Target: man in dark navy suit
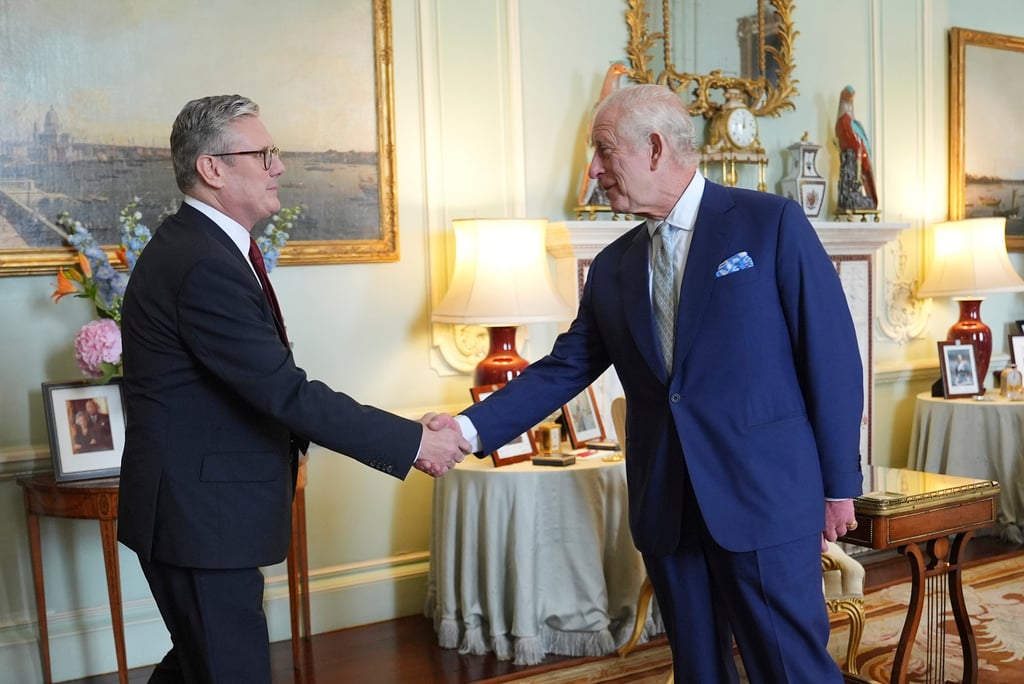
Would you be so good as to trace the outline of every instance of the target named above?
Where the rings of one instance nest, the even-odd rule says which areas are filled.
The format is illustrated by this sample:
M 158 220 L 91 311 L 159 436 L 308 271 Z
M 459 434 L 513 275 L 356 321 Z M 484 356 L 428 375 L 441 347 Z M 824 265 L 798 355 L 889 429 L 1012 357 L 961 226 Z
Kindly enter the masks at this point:
M 615 90 L 600 105 L 591 131 L 595 154 L 588 173 L 601 184 L 615 212 L 647 218 L 603 250 L 592 262 L 576 318 L 548 354 L 498 391 L 456 417 L 473 446 L 488 454 L 566 403 L 613 365 L 623 386 L 627 409 L 625 450 L 631 532 L 651 578 L 672 649 L 676 683 L 715 684 L 739 681 L 732 651 L 735 638 L 751 683 L 818 684 L 843 681 L 826 648 L 830 626 L 822 593 L 820 554 L 824 544 L 856 526 L 851 498 L 860 494 L 859 437 L 863 410 L 862 371 L 854 327 L 836 270 L 800 206 L 782 197 L 716 185 L 699 174 L 695 127 L 678 95 L 663 86 L 643 85 Z
M 113 438 L 110 426 L 109 415 L 100 411 L 99 404 L 96 399 L 90 398 L 85 402 L 85 412 L 88 419 L 90 436 L 97 449 L 113 449 Z
M 268 631 L 262 607 L 264 579 L 259 568 L 284 560 L 290 541 L 292 500 L 299 454 L 312 441 L 400 479 L 415 467 L 436 477 L 454 466 L 470 450 L 449 416 L 427 415 L 418 423 L 363 404 L 312 379 L 296 366 L 260 254 L 249 234 L 255 223 L 279 211 L 278 180 L 285 168 L 255 103 L 234 94 L 189 101 L 174 122 L 170 142 L 176 181 L 185 198 L 180 210 L 161 224 L 137 261 L 124 298 L 122 325 L 127 428 L 120 483 L 118 539 L 136 552 L 174 646 L 154 671 L 151 682 L 270 684 Z

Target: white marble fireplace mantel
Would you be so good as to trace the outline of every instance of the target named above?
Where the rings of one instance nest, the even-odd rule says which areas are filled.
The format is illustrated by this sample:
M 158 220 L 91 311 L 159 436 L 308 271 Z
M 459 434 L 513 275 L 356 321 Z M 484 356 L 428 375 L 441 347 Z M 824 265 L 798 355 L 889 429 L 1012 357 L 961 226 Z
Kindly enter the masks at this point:
M 871 464 L 871 434 L 873 399 L 873 360 L 872 327 L 874 319 L 875 268 L 878 250 L 898 236 L 910 224 L 860 222 L 812 222 L 826 250 L 832 258 L 843 285 L 855 324 L 864 368 L 865 411 L 862 423 L 861 446 L 862 466 Z M 570 302 L 577 302 L 591 261 L 601 249 L 623 233 L 638 224 L 639 220 L 621 218 L 616 220 L 550 222 L 547 235 L 547 249 L 556 261 L 556 283 L 561 294 Z M 610 401 L 622 392 L 614 371 L 610 371 L 593 386 L 605 424 L 610 424 Z

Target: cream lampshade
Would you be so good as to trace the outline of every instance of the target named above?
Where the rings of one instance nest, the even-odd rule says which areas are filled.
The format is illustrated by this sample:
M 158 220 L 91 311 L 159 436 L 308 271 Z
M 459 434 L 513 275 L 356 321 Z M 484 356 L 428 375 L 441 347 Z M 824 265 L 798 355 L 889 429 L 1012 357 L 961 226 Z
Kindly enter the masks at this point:
M 1024 291 L 1024 282 L 1011 264 L 1005 246 L 1005 217 L 985 217 L 940 223 L 933 226 L 934 251 L 926 276 L 917 293 L 918 298 L 951 296 L 959 303 L 960 319 L 948 330 L 947 341 L 974 342 L 979 379 L 983 382 L 988 370 L 992 349 L 991 329 L 980 319 L 981 295 Z
M 460 219 L 453 221 L 455 236 L 455 268 L 448 291 L 433 312 L 432 320 L 437 323 L 476 325 L 488 327 L 490 348 L 487 356 L 476 366 L 474 385 L 503 383 L 518 375 L 529 363 L 520 357 L 515 346 L 516 327 L 522 324 L 563 321 L 571 316 L 571 309 L 556 291 L 551 276 L 545 248 L 546 219 Z

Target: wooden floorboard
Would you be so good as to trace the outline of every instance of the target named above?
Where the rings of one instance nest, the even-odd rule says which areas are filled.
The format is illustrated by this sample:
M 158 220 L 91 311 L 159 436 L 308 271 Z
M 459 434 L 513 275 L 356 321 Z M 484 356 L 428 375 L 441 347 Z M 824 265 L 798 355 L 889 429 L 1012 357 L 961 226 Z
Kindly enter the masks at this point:
M 467 684 L 528 669 L 498 660 L 493 656 L 458 655 L 457 651 L 438 648 L 431 622 L 423 616 L 410 616 L 384 622 L 315 635 L 304 644 L 300 669 L 293 666 L 290 640 L 271 644 L 273 684 Z M 866 568 L 865 589 L 871 589 L 907 579 L 909 575 L 907 560 L 893 551 L 869 553 L 859 558 Z M 972 564 L 1004 556 L 1024 553 L 1024 546 L 1005 543 L 991 536 L 973 539 L 967 546 L 966 557 Z M 117 674 L 107 674 L 73 681 L 68 684 L 118 684 Z M 152 666 L 130 670 L 129 684 L 146 684 Z M 549 656 L 545 665 L 573 659 L 564 657 Z

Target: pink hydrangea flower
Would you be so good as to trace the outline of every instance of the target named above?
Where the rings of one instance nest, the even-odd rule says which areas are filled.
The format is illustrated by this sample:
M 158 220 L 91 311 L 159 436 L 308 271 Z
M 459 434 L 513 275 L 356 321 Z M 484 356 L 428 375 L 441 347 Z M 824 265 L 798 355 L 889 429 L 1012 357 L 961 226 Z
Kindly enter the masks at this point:
M 88 322 L 80 329 L 75 338 L 75 354 L 77 362 L 84 374 L 96 378 L 104 377 L 104 372 L 101 364 L 106 363 L 117 366 L 121 363 L 122 347 L 120 328 L 114 320 L 107 318 L 102 318 Z

